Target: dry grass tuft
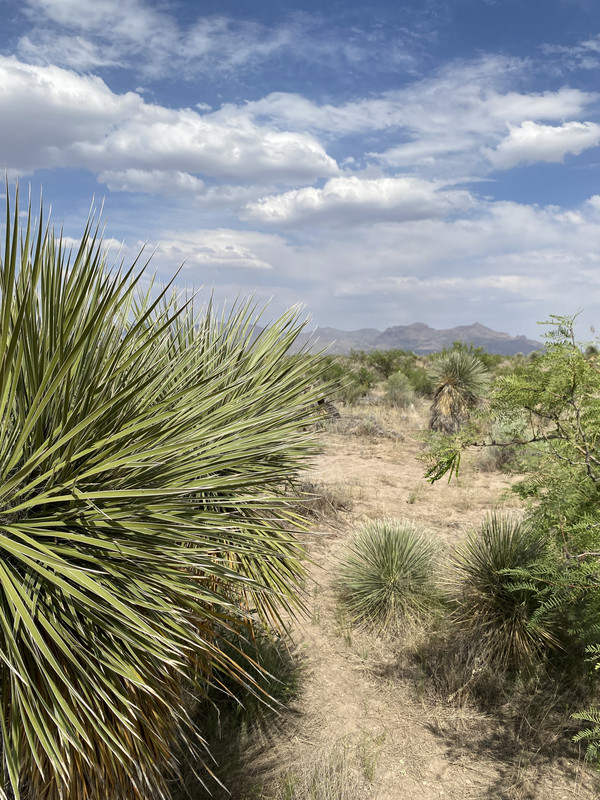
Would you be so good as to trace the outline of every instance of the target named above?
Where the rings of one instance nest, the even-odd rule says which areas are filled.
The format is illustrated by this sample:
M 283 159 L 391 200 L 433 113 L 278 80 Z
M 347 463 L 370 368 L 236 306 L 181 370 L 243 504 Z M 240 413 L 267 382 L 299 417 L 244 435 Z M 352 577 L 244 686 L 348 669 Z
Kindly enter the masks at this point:
M 366 787 L 358 772 L 351 762 L 349 748 L 342 743 L 320 753 L 311 763 L 300 764 L 294 769 L 280 778 L 274 794 L 262 794 L 259 800 L 364 800 Z
M 317 482 L 305 481 L 298 486 L 298 499 L 296 504 L 299 508 L 309 519 L 320 520 L 328 518 L 337 518 L 340 513 L 352 510 L 354 500 L 349 486 L 338 484 L 326 484 Z

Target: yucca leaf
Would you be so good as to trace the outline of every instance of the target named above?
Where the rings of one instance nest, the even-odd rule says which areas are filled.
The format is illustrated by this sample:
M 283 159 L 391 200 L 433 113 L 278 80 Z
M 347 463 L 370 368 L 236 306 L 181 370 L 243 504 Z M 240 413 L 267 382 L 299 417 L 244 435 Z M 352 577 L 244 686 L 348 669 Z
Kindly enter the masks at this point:
M 193 679 L 201 694 L 210 683 L 227 685 L 226 675 L 256 689 L 252 663 L 223 641 L 260 619 L 276 624 L 300 605 L 304 550 L 295 535 L 304 522 L 290 506 L 287 490 L 315 447 L 305 429 L 317 417 L 316 390 L 309 387 L 319 357 L 287 355 L 301 329 L 296 312 L 289 312 L 262 332 L 256 330 L 256 306 L 238 302 L 228 315 L 215 316 L 210 305 L 201 317 L 194 317 L 191 296 L 180 305 L 169 289 L 141 291 L 142 261 L 111 271 L 106 267 L 99 227 L 90 219 L 76 250 L 69 254 L 61 237 L 28 216 L 21 236 L 17 196 L 14 210 L 9 205 L 0 273 L 0 675 L 2 682 L 2 754 L 6 784 L 0 796 L 70 800 L 90 797 L 149 798 L 165 796 L 165 774 L 173 765 L 172 748 L 177 735 L 190 732 L 183 687 Z

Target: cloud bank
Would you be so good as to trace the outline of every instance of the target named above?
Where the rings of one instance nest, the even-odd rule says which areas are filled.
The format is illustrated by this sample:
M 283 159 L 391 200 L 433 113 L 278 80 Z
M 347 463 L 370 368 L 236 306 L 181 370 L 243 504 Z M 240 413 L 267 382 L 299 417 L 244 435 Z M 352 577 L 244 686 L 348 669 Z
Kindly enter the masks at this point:
M 41 168 L 84 167 L 96 173 L 109 172 L 113 188 L 119 188 L 119 175 L 123 176 L 122 186 L 131 186 L 132 175 L 137 174 L 138 185 L 142 186 L 141 173 L 170 172 L 174 182 L 160 181 L 171 192 L 184 183 L 182 172 L 235 181 L 308 181 L 334 175 L 339 171 L 336 163 L 313 136 L 299 132 L 283 131 L 256 123 L 249 117 L 237 116 L 234 121 L 189 109 L 172 109 L 148 103 L 134 92 L 116 94 L 97 76 L 80 76 L 72 71 L 53 66 L 43 67 L 23 63 L 15 57 L 0 57 L 0 151 L 14 169 L 26 172 Z

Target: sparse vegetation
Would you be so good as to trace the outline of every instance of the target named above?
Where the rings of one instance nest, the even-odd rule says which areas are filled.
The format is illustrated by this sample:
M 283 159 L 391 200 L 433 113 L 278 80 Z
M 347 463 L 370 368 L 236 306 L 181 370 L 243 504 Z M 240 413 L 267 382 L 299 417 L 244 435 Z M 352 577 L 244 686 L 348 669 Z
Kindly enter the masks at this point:
M 360 800 L 364 797 L 365 787 L 353 768 L 348 746 L 342 743 L 317 754 L 308 764 L 286 774 L 280 778 L 274 795 L 263 796 L 264 800 Z
M 391 374 L 385 383 L 384 388 L 384 399 L 390 405 L 400 408 L 405 408 L 414 402 L 415 393 L 408 377 L 402 372 L 396 372 Z
M 298 498 L 296 502 L 306 517 L 317 519 L 336 517 L 339 513 L 351 510 L 354 502 L 349 487 L 338 484 L 328 485 L 304 481 L 298 485 Z
M 432 798 L 417 762 L 441 739 L 437 757 L 456 767 L 461 745 L 472 759 L 510 765 L 486 796 L 547 798 L 532 777 L 569 750 L 564 740 L 576 731 L 571 711 L 588 726 L 575 737 L 597 758 L 600 738 L 594 665 L 600 654 L 600 509 L 600 381 L 596 345 L 582 347 L 573 338 L 573 320 L 557 317 L 544 354 L 501 359 L 460 343 L 434 360 L 397 350 L 324 359 L 288 351 L 302 327 L 292 312 L 256 336 L 250 306 L 240 306 L 227 318 L 216 318 L 211 309 L 199 319 L 166 292 L 140 294 L 140 272 L 107 271 L 98 235 L 90 225 L 70 262 L 55 234 L 26 220 L 22 231 L 17 208 L 8 219 L 0 279 L 0 487 L 5 503 L 0 519 L 0 573 L 3 797 L 9 800 L 66 800 L 110 796 L 110 800 L 226 796 L 210 771 L 242 800 L 359 800 L 392 774 L 405 794 L 423 786 L 422 798 Z M 437 375 L 430 427 L 434 479 L 451 469 L 462 447 L 475 443 L 488 455 L 486 482 L 516 486 L 520 514 L 491 514 L 478 532 L 462 538 L 464 521 L 481 519 L 474 472 L 449 487 L 440 508 L 432 487 L 416 481 L 421 446 L 412 428 L 425 427 L 423 397 L 431 393 L 430 361 Z M 318 436 L 329 437 L 359 465 L 353 478 L 342 458 L 336 476 L 299 477 Z M 310 621 L 322 646 L 316 655 L 281 632 L 293 622 L 304 597 L 318 603 Z M 259 757 L 286 735 L 298 751 L 287 766 L 259 772 Z M 331 401 L 370 403 L 373 408 L 332 419 Z M 326 571 L 307 575 L 305 549 L 317 542 Z M 442 543 L 422 533 L 425 518 L 446 545 L 459 539 L 453 560 L 440 558 Z M 419 758 L 397 759 L 397 747 L 420 736 Z M 326 532 L 300 542 L 297 534 L 311 518 Z M 311 701 L 317 708 L 308 734 L 297 727 Z M 419 722 L 394 739 L 407 708 Z M 495 372 L 486 409 L 479 402 L 489 384 L 486 368 Z M 349 719 L 331 704 L 345 692 Z M 502 469 L 522 471 L 519 481 L 499 474 Z M 386 470 L 367 479 L 385 454 Z M 415 517 L 411 522 L 388 514 L 389 508 Z M 441 595 L 441 575 L 454 590 Z

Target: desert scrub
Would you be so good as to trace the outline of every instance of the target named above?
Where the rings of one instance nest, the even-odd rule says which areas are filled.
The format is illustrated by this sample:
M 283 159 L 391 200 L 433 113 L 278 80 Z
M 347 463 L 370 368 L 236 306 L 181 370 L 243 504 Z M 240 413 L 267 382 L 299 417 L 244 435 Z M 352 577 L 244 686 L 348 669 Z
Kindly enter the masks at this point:
M 382 632 L 395 632 L 407 619 L 428 614 L 439 604 L 439 595 L 435 587 L 433 578 L 435 559 L 433 543 L 410 522 L 398 519 L 390 518 L 370 521 L 358 529 L 350 541 L 340 563 L 340 597 L 355 624 L 368 626 Z
M 192 758 L 203 731 L 191 725 L 186 706 L 190 682 L 201 697 L 217 674 L 259 691 L 255 668 L 243 652 L 230 650 L 230 631 L 277 624 L 281 614 L 297 608 L 304 575 L 302 546 L 293 533 L 300 520 L 284 492 L 315 448 L 306 429 L 315 419 L 317 404 L 306 360 L 287 358 L 301 328 L 292 312 L 262 332 L 255 325 L 252 305 L 239 305 L 225 318 L 209 309 L 199 317 L 169 292 L 144 289 L 141 268 L 108 269 L 98 231 L 90 222 L 73 253 L 59 236 L 27 214 L 22 224 L 17 197 L 11 214 L 9 192 L 0 271 L 0 611 L 1 753 L 4 783 L 0 797 L 75 800 L 85 797 L 137 800 L 167 796 L 168 772 L 174 768 L 173 741 L 184 739 Z
M 454 349 L 432 361 L 431 372 L 436 384 L 431 407 L 429 429 L 446 434 L 456 434 L 469 419 L 471 412 L 487 387 L 489 377 L 486 368 L 477 356 L 462 349 Z
M 477 468 L 484 472 L 500 471 L 508 473 L 518 472 L 525 467 L 527 457 L 534 457 L 527 450 L 525 446 L 517 444 L 527 440 L 528 434 L 526 417 L 505 418 L 500 415 L 493 419 L 484 443 L 481 447 L 477 457 Z
M 389 376 L 384 385 L 384 399 L 387 404 L 393 407 L 400 408 L 405 408 L 411 405 L 415 398 L 415 393 L 408 377 L 402 372 L 398 371 Z
M 561 628 L 560 616 L 552 597 L 552 582 L 544 578 L 545 569 L 551 570 L 547 540 L 525 521 L 513 515 L 498 513 L 488 515 L 479 531 L 470 535 L 465 543 L 458 547 L 453 558 L 459 581 L 455 621 L 469 639 L 472 651 L 480 661 L 496 669 L 516 671 L 533 668 L 549 650 L 559 647 Z M 543 614 L 544 605 L 550 609 Z
M 304 481 L 296 487 L 298 494 L 294 501 L 303 515 L 308 518 L 320 520 L 337 517 L 340 512 L 350 511 L 354 504 L 352 493 L 349 487 L 341 484 L 332 484 L 316 483 L 309 481 Z

